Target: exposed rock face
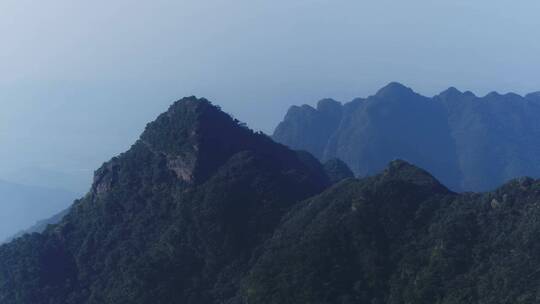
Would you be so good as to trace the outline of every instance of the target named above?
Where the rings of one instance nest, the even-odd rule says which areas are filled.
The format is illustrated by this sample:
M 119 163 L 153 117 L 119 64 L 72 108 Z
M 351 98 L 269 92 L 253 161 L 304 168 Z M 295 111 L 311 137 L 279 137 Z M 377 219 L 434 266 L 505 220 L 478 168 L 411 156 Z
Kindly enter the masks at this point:
M 175 172 L 176 176 L 180 179 L 186 182 L 190 183 L 194 181 L 195 161 L 189 161 L 182 157 L 177 157 L 173 158 L 171 157 L 167 157 L 167 168 Z
M 524 97 L 514 94 L 502 95 L 494 92 L 480 98 L 469 92 L 461 92 L 455 88 L 451 88 L 432 98 L 425 97 L 398 83 L 392 83 L 365 99 L 357 99 L 342 105 L 334 101 L 331 111 L 319 106 L 315 109 L 308 106 L 292 107 L 274 132 L 273 139 L 294 148 L 309 151 L 323 161 L 334 158 L 342 159 L 358 176 L 369 176 L 381 171 L 388 162 L 397 158 L 404 159 L 426 169 L 452 189 L 460 191 L 483 191 L 492 189 L 512 178 L 522 176 L 540 177 L 540 126 L 540 99 L 537 92 Z M 341 115 L 328 115 L 328 111 Z
M 115 169 L 115 161 L 113 158 L 109 163 L 105 164 L 99 169 L 95 172 L 93 184 L 91 192 L 99 197 L 104 195 L 111 190 L 117 178 L 117 173 Z
M 492 208 L 494 208 L 495 209 L 500 207 L 501 205 L 501 203 L 496 199 L 492 199 L 491 204 L 490 204 Z

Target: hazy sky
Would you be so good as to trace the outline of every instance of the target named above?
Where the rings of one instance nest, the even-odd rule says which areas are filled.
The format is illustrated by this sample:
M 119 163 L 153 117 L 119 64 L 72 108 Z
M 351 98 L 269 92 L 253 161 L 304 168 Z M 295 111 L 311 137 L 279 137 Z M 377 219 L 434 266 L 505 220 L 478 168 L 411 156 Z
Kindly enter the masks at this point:
M 399 81 L 426 95 L 432 95 L 450 86 L 483 94 L 493 90 L 523 93 L 540 90 L 540 0 L 505 1 L 497 0 L 393 0 L 272 1 L 246 0 L 238 1 L 154 0 L 150 1 L 0 0 L 0 178 L 31 182 L 54 173 L 87 177 L 100 163 L 129 147 L 147 123 L 175 100 L 188 95 L 205 96 L 254 128 L 270 132 L 291 104 L 314 103 L 325 96 L 344 101 L 371 94 L 389 81 Z

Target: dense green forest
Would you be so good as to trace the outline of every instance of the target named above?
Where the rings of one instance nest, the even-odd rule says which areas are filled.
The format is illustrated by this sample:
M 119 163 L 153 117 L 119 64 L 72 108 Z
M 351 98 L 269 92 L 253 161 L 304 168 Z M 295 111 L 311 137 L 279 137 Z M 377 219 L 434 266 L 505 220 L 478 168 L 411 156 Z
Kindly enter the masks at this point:
M 309 153 L 293 151 L 260 133 L 253 132 L 206 100 L 192 97 L 179 100 L 147 127 L 140 138 L 128 151 L 112 159 L 97 170 L 90 192 L 76 202 L 58 224 L 48 226 L 44 233 L 28 234 L 0 247 L 0 304 L 159 303 L 227 303 L 232 304 L 283 303 L 455 304 L 460 303 L 538 303 L 540 298 L 540 181 L 524 178 L 513 180 L 492 192 L 460 194 L 450 191 L 427 172 L 403 161 L 395 160 L 377 175 L 357 180 L 343 162 L 334 159 L 322 164 Z

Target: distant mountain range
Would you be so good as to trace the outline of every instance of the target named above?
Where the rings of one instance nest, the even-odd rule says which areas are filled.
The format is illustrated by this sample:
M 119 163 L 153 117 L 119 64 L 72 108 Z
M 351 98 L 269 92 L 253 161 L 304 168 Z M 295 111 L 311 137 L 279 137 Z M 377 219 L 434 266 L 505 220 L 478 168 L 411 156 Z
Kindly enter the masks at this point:
M 464 92 L 451 88 L 431 98 L 425 97 L 398 83 L 392 83 L 367 98 L 359 98 L 344 104 L 331 99 L 320 100 L 316 108 L 307 105 L 291 107 L 284 119 L 275 130 L 273 139 L 294 149 L 306 150 L 321 160 L 339 158 L 346 162 L 356 175 L 363 176 L 373 175 L 381 171 L 390 160 L 400 158 L 426 169 L 452 189 L 459 191 L 483 191 L 490 190 L 513 178 L 521 176 L 540 177 L 540 93 L 534 93 L 523 96 L 511 93 L 503 95 L 493 92 L 481 98 L 470 92 Z
M 62 210 L 47 218 L 39 220 L 32 225 L 28 226 L 21 230 L 16 233 L 12 234 L 6 239 L 2 242 L 9 242 L 13 240 L 26 234 L 36 233 L 40 233 L 44 232 L 46 228 L 50 225 L 56 224 L 60 222 L 63 218 L 69 211 L 69 207 Z
M 415 303 L 459 304 L 464 303 L 537 303 L 540 284 L 540 181 L 527 178 L 514 179 L 492 192 L 458 194 L 449 190 L 427 172 L 402 160 L 391 161 L 379 174 L 357 180 L 344 162 L 334 159 L 323 164 L 307 152 L 294 151 L 262 134 L 253 132 L 206 100 L 191 97 L 180 100 L 147 126 L 140 138 L 128 151 L 112 159 L 96 171 L 93 184 L 88 194 L 76 201 L 57 224 L 48 226 L 43 233 L 28 234 L 0 247 L 0 304 L 179 303 L 195 304 L 380 303 L 394 304 Z M 420 105 L 438 114 L 439 104 L 417 97 Z M 417 96 L 401 87 L 393 85 L 387 89 Z M 444 128 L 444 122 L 428 119 L 436 128 Z M 340 110 L 340 104 L 323 102 L 321 108 L 329 106 Z M 402 122 L 404 137 L 414 131 L 404 128 L 409 118 Z M 384 109 L 367 111 L 387 117 Z M 424 143 L 434 140 L 426 129 Z M 425 119 L 421 112 L 412 118 Z
M 33 225 L 38 221 L 57 213 L 69 206 L 78 195 L 62 190 L 51 189 L 40 187 L 16 184 L 0 180 L 0 243 Z
M 56 170 L 37 167 L 20 167 L 3 172 L 1 176 L 13 183 L 36 186 L 42 188 L 63 190 L 67 192 L 74 193 L 82 195 L 88 191 L 88 187 L 91 182 L 92 172 L 87 172 L 82 170 L 67 172 L 62 171 L 64 170 Z

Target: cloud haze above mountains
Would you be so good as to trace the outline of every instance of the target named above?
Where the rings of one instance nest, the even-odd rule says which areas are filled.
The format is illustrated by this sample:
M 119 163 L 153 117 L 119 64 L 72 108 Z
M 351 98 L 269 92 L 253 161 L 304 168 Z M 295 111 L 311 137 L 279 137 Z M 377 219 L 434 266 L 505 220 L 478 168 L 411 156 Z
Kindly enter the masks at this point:
M 81 191 L 88 184 L 92 170 L 109 157 L 126 149 L 141 131 L 143 126 L 172 101 L 183 96 L 196 95 L 220 101 L 223 108 L 254 128 L 270 132 L 291 104 L 312 103 L 326 96 L 344 101 L 369 94 L 393 80 L 400 81 L 427 95 L 438 93 L 450 85 L 482 95 L 494 90 L 512 91 L 522 94 L 540 89 L 537 73 L 540 62 L 540 42 L 533 33 L 540 25 L 538 1 L 419 1 L 206 1 L 94 1 L 90 2 L 6 0 L 0 3 L 0 70 L 0 177 L 30 184 L 40 184 L 54 179 L 41 176 L 57 176 L 57 180 L 77 181 L 69 190 Z

